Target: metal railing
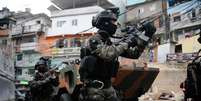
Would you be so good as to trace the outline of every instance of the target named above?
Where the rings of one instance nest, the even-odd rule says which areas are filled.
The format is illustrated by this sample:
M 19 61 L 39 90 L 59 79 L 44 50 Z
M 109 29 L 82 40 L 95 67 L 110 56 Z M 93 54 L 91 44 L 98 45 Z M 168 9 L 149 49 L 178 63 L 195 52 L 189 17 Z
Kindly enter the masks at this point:
M 18 25 L 12 28 L 11 35 L 16 35 L 25 33 L 36 32 L 45 32 L 45 28 L 43 24 L 38 24 L 34 25 L 24 26 Z
M 80 47 L 71 47 L 67 48 L 60 48 L 62 49 L 58 48 L 54 48 L 50 51 L 52 51 L 52 55 L 68 55 L 72 54 L 70 55 L 75 54 L 80 54 Z

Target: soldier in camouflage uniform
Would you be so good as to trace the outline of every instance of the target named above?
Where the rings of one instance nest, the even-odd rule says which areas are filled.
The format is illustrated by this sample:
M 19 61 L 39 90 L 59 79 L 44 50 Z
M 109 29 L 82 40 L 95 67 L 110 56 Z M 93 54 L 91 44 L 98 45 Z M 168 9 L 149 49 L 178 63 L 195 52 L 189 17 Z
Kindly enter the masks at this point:
M 35 68 L 38 71 L 35 73 L 34 80 L 30 81 L 30 87 L 32 98 L 33 101 L 54 101 L 52 100 L 54 95 L 53 96 L 54 88 L 55 87 L 57 87 L 59 83 L 58 82 L 58 78 L 54 76 L 53 75 L 51 71 L 48 71 L 49 68 L 48 67 L 47 61 L 43 58 L 42 58 L 36 63 Z
M 117 22 L 118 13 L 117 15 L 118 9 L 116 8 L 112 8 L 101 12 L 95 17 L 93 18 L 92 23 L 93 26 L 99 29 L 97 33 L 89 39 L 89 45 L 81 49 L 81 60 L 80 73 L 80 77 L 81 81 L 85 84 L 81 90 L 80 99 L 82 101 L 117 101 L 119 100 L 113 87 L 112 88 L 111 78 L 116 76 L 116 74 L 118 70 L 119 64 L 117 59 L 119 55 L 120 56 L 121 56 L 129 58 L 136 59 L 140 56 L 143 51 L 148 43 L 148 41 L 156 31 L 155 27 L 153 26 L 149 23 L 145 25 L 143 25 L 145 33 L 146 34 L 143 34 L 139 37 L 135 37 L 131 39 L 125 40 L 117 44 L 114 44 L 110 39 L 114 33 L 115 34 L 117 27 L 116 20 Z

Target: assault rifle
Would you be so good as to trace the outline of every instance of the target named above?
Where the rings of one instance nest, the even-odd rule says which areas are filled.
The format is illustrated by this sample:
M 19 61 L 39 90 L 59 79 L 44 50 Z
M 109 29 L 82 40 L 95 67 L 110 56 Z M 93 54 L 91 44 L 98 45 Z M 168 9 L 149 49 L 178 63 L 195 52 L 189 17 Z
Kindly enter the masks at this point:
M 125 33 L 127 33 L 122 36 L 123 37 L 112 36 L 112 38 L 121 39 L 116 43 L 122 42 L 123 40 L 123 42 L 127 40 L 130 40 L 135 38 L 139 38 L 147 42 L 152 36 L 156 30 L 153 26 L 152 28 L 151 22 L 146 21 L 141 23 L 140 24 L 131 26 L 127 26 L 126 28 L 121 30 L 121 32 Z

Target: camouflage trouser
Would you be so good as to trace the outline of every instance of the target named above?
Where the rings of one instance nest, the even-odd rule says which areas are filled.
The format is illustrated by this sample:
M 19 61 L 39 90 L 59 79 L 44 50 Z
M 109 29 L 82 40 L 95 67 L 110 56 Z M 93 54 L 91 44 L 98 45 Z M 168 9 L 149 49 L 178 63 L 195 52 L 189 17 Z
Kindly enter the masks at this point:
M 115 91 L 113 87 L 106 88 L 104 89 L 100 89 L 89 87 L 88 87 L 84 90 L 86 90 L 86 93 L 82 95 L 84 97 L 80 99 L 82 100 L 80 101 L 119 101 Z

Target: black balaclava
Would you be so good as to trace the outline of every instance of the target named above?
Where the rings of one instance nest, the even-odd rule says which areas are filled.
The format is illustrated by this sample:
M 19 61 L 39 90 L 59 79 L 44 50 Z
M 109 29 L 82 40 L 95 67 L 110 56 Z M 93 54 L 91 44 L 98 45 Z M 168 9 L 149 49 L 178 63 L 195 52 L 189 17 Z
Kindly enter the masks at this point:
M 110 37 L 115 34 L 115 33 L 117 29 L 117 25 L 114 24 L 110 21 L 108 21 L 104 23 L 103 26 L 100 27 L 100 30 L 107 32 L 109 36 L 107 37 Z
M 46 65 L 38 65 L 37 70 L 38 68 L 38 72 L 44 73 L 48 71 L 48 69 Z

